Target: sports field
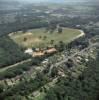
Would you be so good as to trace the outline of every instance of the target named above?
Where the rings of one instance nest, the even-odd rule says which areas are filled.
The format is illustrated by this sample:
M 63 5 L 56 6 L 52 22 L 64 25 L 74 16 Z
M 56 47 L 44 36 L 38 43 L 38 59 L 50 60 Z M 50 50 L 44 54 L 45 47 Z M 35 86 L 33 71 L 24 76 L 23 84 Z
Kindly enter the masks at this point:
M 17 32 L 13 34 L 14 33 L 9 34 L 9 35 L 11 38 L 12 39 L 19 45 L 25 47 L 29 48 L 30 47 L 43 47 L 51 45 L 55 45 L 59 43 L 61 41 L 65 42 L 63 43 L 67 43 L 69 42 L 75 38 L 82 33 L 78 30 L 76 29 L 67 28 L 63 28 L 63 32 L 62 33 L 58 33 L 56 29 L 53 33 L 47 32 L 46 33 L 44 28 L 39 28 L 41 29 L 36 29 L 30 30 L 24 33 L 22 32 Z

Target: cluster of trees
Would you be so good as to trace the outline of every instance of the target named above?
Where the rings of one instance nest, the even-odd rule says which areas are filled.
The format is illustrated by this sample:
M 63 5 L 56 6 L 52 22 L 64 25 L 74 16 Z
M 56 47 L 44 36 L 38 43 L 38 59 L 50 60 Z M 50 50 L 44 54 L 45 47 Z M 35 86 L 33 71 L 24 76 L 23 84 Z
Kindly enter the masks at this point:
M 45 85 L 46 83 L 51 81 L 49 77 L 42 72 L 41 73 L 37 73 L 35 79 L 32 79 L 32 78 L 29 80 L 28 80 L 24 78 L 24 80 L 20 81 L 20 83 L 11 88 L 9 88 L 5 91 L 2 91 L 2 86 L 1 88 L 0 99 L 5 100 L 7 99 L 8 100 L 9 97 L 9 100 L 10 100 L 14 97 L 17 97 L 13 100 L 16 100 L 16 98 L 22 96 L 26 96 L 33 92 L 39 88 Z
M 76 80 L 74 77 L 70 76 L 67 78 L 60 77 L 58 81 L 55 86 L 56 87 L 50 88 L 50 89 L 47 93 L 46 98 L 45 96 L 45 100 L 98 100 L 97 97 L 98 99 L 99 87 L 99 54 L 96 60 L 95 60 L 91 58 L 90 57 L 90 61 L 86 63 L 86 67 L 87 67 L 81 75 L 79 75 L 79 76 Z
M 26 62 L 22 64 L 17 65 L 11 68 L 9 68 L 6 70 L 2 72 L 0 72 L 0 80 L 7 78 L 11 78 L 16 77 L 16 76 L 21 74 L 25 71 L 29 70 L 30 69 L 32 65 L 32 61 L 28 61 L 30 62 Z
M 14 40 L 12 40 L 7 36 L 3 36 L 1 37 L 0 38 L 0 68 L 3 67 L 5 67 L 16 63 L 29 58 L 30 56 L 26 54 L 24 54 L 23 49 L 17 45 L 17 44 L 12 41 Z
M 66 44 L 62 41 L 59 41 L 58 45 L 54 45 L 55 48 L 60 52 L 64 50 L 69 50 L 76 47 L 77 48 L 81 50 L 89 46 L 89 42 L 87 37 L 81 37 L 77 39 L 70 42 L 71 43 Z
M 11 32 L 22 31 L 23 30 L 24 31 L 25 30 L 37 28 L 46 27 L 48 26 L 48 23 L 44 20 L 35 20 L 33 21 L 32 19 L 31 21 L 27 21 L 22 23 L 18 21 L 14 23 L 10 23 L 2 25 L 0 25 L 0 31 L 1 29 L 0 34 L 0 36 L 11 33 Z
M 49 22 L 47 27 L 46 28 L 46 32 L 54 33 L 53 32 L 57 29 L 58 34 L 59 33 L 62 33 L 63 31 L 62 27 L 59 25 L 59 27 L 57 22 L 54 21 L 56 20 L 52 21 Z
M 34 67 L 34 65 L 39 65 L 40 63 L 44 58 L 44 57 L 40 58 L 33 58 L 29 61 L 25 62 L 21 64 L 19 64 L 13 67 L 9 68 L 2 72 L 0 72 L 0 80 L 2 80 L 8 78 L 8 79 L 13 78 L 24 73 L 26 71 L 30 70 L 31 67 Z

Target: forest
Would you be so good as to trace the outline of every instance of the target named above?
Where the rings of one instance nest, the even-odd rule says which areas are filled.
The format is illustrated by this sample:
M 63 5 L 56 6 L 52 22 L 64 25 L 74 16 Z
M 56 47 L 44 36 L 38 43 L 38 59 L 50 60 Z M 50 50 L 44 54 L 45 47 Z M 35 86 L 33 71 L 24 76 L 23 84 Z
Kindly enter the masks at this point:
M 0 37 L 0 68 L 8 66 L 16 63 L 27 59 L 30 57 L 26 54 L 24 54 L 23 49 L 24 48 L 19 47 L 14 41 L 13 43 L 13 39 L 12 41 L 8 36 L 4 36 Z

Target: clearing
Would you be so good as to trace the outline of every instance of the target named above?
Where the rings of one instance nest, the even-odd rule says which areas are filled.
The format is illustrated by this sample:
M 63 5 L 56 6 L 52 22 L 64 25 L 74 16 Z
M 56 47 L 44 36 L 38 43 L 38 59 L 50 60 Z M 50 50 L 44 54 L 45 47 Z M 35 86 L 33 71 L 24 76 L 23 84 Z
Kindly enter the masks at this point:
M 43 48 L 41 47 L 46 47 L 50 45 L 52 45 L 52 46 L 57 44 L 61 41 L 64 41 L 62 42 L 67 43 L 73 40 L 74 39 L 76 39 L 78 35 L 79 36 L 81 33 L 81 31 L 77 29 L 65 28 L 63 28 L 63 32 L 62 33 L 58 33 L 56 29 L 53 33 L 47 32 L 45 32 L 45 28 L 38 28 L 40 29 L 36 29 L 28 30 L 28 31 L 24 33 L 25 32 L 18 32 L 9 34 L 10 38 L 14 40 L 18 45 L 28 48 L 35 47 L 39 47 Z

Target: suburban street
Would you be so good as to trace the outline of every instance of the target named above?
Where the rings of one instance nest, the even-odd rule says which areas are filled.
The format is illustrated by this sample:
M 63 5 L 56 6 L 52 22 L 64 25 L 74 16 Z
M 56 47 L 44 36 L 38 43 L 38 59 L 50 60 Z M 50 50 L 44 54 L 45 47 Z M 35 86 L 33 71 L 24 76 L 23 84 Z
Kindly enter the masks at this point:
M 99 45 L 98 43 L 93 43 L 95 44 L 90 44 L 90 46 L 80 51 L 75 53 L 70 56 L 69 56 L 65 59 L 55 64 L 50 67 L 49 74 L 50 74 L 54 66 L 57 67 L 65 62 L 67 62 L 69 58 L 70 59 L 71 59 L 77 55 L 84 54 L 85 51 L 95 46 Z

